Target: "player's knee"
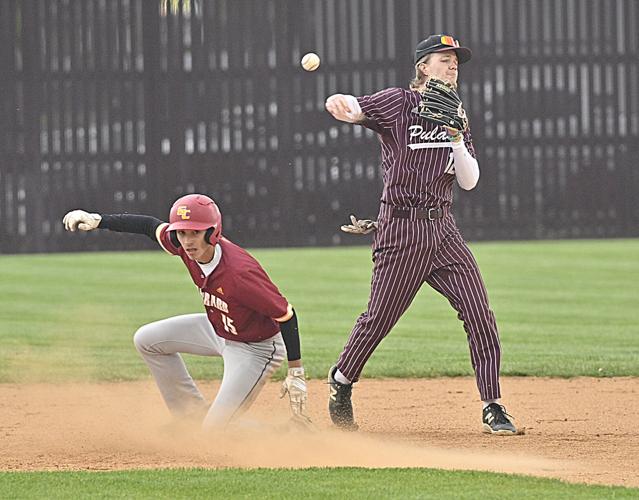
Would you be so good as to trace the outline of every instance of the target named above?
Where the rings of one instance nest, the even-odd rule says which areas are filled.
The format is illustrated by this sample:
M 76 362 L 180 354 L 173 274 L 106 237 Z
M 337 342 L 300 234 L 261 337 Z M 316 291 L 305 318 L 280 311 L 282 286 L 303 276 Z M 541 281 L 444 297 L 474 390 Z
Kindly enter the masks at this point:
M 133 337 L 133 342 L 137 351 L 141 353 L 148 353 L 150 350 L 150 344 L 151 346 L 150 338 L 152 333 L 152 329 L 148 325 L 144 325 L 136 331 Z

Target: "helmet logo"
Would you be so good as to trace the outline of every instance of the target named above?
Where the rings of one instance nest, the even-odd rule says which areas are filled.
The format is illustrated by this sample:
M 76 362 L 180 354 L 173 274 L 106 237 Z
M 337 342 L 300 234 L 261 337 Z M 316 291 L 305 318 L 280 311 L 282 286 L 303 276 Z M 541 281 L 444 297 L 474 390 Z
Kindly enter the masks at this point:
M 181 217 L 182 220 L 189 220 L 190 218 L 190 214 L 191 210 L 185 205 L 181 206 L 180 205 L 177 209 L 176 214 Z

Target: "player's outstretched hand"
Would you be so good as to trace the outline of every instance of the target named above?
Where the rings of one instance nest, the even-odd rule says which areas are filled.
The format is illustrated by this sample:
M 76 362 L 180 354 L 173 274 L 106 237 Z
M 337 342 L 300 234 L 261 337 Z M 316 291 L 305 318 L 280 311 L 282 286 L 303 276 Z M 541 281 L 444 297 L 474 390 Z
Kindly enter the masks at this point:
M 77 230 L 84 231 L 90 231 L 96 229 L 99 225 L 101 221 L 101 216 L 96 213 L 91 213 L 81 210 L 74 210 L 69 212 L 64 216 L 63 221 L 66 230 L 73 232 Z
M 332 114 L 335 119 L 349 123 L 360 123 L 365 117 L 357 100 L 353 95 L 335 94 L 328 97 L 325 103 L 325 107 L 328 112 Z
M 377 222 L 372 220 L 364 219 L 357 219 L 357 217 L 350 214 L 351 224 L 347 225 L 342 225 L 341 228 L 342 231 L 352 234 L 369 234 L 377 229 Z
M 280 398 L 283 398 L 288 392 L 291 410 L 294 417 L 306 417 L 307 390 L 304 371 L 303 367 L 288 368 L 288 373 L 286 379 L 283 381 L 280 394 Z

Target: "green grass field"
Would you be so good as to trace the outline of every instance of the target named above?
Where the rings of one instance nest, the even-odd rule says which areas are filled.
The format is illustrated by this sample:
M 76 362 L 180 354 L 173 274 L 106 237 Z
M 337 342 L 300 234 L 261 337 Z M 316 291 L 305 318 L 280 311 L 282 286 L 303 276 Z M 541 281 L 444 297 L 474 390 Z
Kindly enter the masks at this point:
M 174 315 L 202 311 L 201 300 L 180 260 L 158 252 L 0 256 L 1 329 L 0 382 L 51 380 L 131 380 L 149 376 L 132 345 L 132 335 L 141 324 Z M 500 329 L 503 348 L 503 375 L 578 376 L 639 376 L 639 240 L 510 243 L 484 243 L 472 245 L 484 276 Z M 253 252 L 298 312 L 305 363 L 310 377 L 322 377 L 337 357 L 357 316 L 365 309 L 369 290 L 371 262 L 368 247 L 262 250 Z M 368 377 L 421 377 L 471 375 L 466 337 L 461 324 L 446 300 L 425 285 L 409 310 L 371 358 L 362 376 Z M 195 378 L 220 377 L 222 364 L 209 359 L 188 357 Z
M 474 500 L 478 498 L 555 499 L 578 498 L 582 499 L 637 498 L 639 491 L 626 488 L 567 484 L 556 480 L 531 478 L 513 475 L 484 473 L 469 471 L 444 471 L 429 469 L 367 469 L 353 468 L 331 469 L 312 468 L 297 470 L 282 470 L 262 469 L 247 471 L 232 469 L 214 471 L 197 469 L 183 469 L 125 472 L 76 472 L 0 473 L 0 498 L 25 498 L 69 499 L 74 498 L 114 499 L 125 498 L 183 499 L 236 498 L 283 499 L 296 500 L 300 498 L 327 499 L 463 499 Z
M 150 375 L 132 346 L 132 334 L 144 323 L 174 315 L 202 311 L 201 299 L 179 260 L 158 252 L 0 256 L 0 382 L 136 380 Z M 503 349 L 502 371 L 503 375 L 574 376 L 639 376 L 639 240 L 603 240 L 500 243 L 479 243 L 472 246 L 485 279 L 500 329 Z M 426 469 L 381 470 L 343 469 L 313 469 L 309 470 L 211 471 L 187 470 L 92 473 L 0 473 L 0 498 L 291 498 L 303 491 L 306 497 L 441 498 L 475 498 L 479 496 L 531 498 L 637 498 L 639 490 L 569 485 L 555 481 L 484 473 L 435 471 Z M 252 251 L 299 313 L 305 366 L 310 377 L 323 378 L 340 351 L 358 314 L 365 310 L 370 280 L 370 253 L 367 247 L 266 250 Z M 407 313 L 369 361 L 363 377 L 426 377 L 471 375 L 467 343 L 461 324 L 447 301 L 425 286 Z M 194 377 L 201 379 L 221 377 L 221 361 L 190 356 L 186 359 Z

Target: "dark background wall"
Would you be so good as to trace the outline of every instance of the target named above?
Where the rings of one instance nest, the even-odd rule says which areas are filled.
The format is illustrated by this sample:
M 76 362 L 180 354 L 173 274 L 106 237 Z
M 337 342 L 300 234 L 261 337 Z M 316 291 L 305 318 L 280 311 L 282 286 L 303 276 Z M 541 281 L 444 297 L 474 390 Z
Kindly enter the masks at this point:
M 101 233 L 73 239 L 64 234 L 60 220 L 68 209 L 81 208 L 109 213 L 136 212 L 166 218 L 173 199 L 187 192 L 205 192 L 216 198 L 223 212 L 225 234 L 245 246 L 353 244 L 368 241 L 339 233 L 350 213 L 375 218 L 381 186 L 377 138 L 365 129 L 335 121 L 323 109 L 324 98 L 336 91 L 361 95 L 389 86 L 405 86 L 412 75 L 412 53 L 416 42 L 433 32 L 451 32 L 474 50 L 474 59 L 460 70 L 460 92 L 468 110 L 482 175 L 477 189 L 456 195 L 455 214 L 467 239 L 488 239 L 638 236 L 639 209 L 635 201 L 639 190 L 639 2 L 630 0 L 70 0 L 2 0 L 0 10 L 0 253 L 148 247 L 146 239 Z M 319 71 L 304 73 L 298 61 L 310 50 L 323 58 Z

